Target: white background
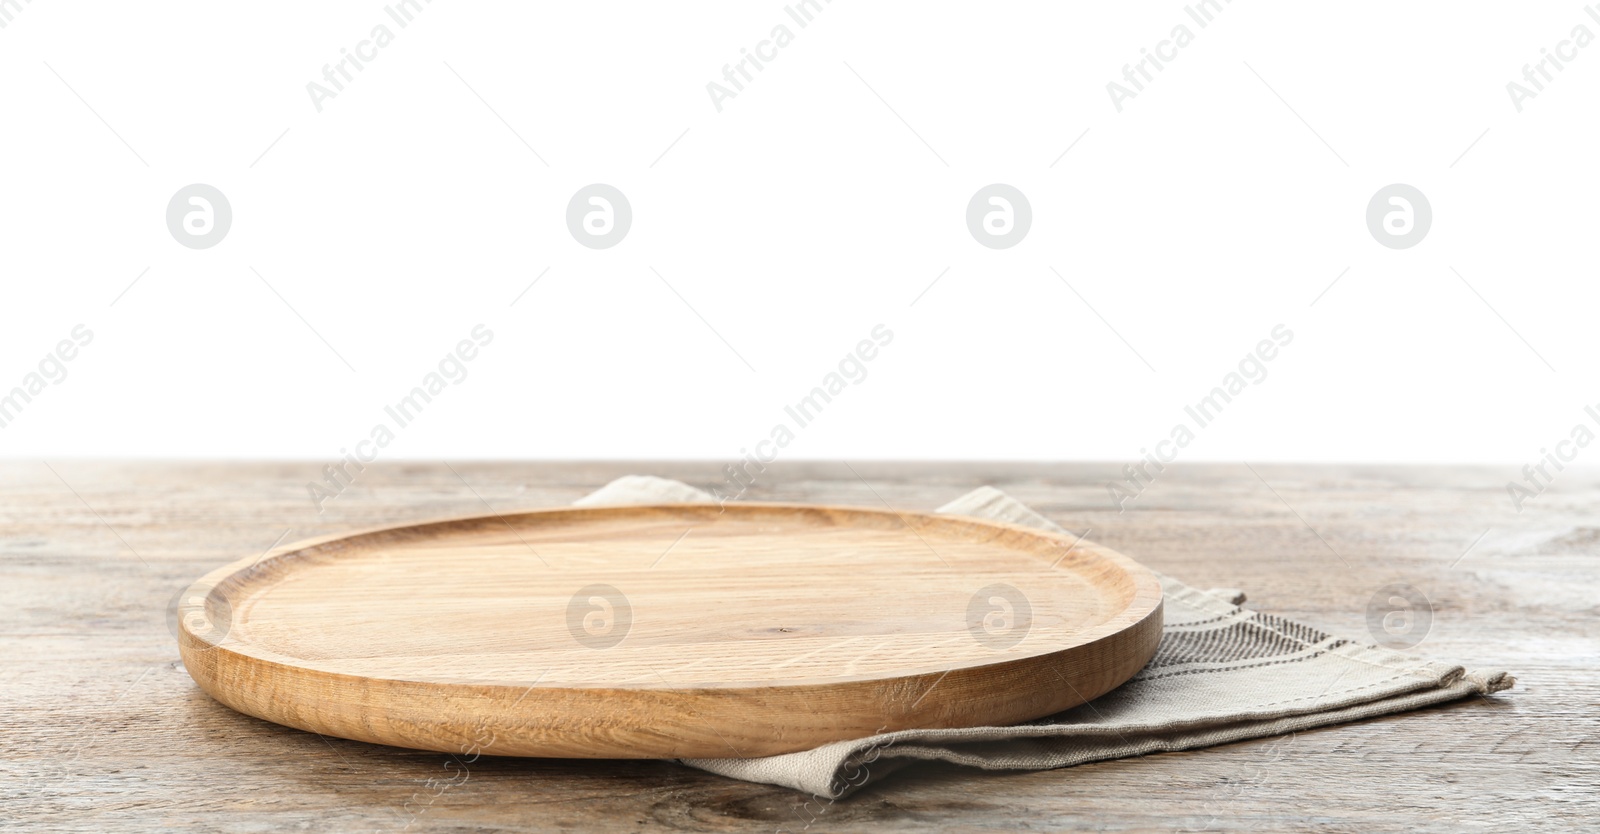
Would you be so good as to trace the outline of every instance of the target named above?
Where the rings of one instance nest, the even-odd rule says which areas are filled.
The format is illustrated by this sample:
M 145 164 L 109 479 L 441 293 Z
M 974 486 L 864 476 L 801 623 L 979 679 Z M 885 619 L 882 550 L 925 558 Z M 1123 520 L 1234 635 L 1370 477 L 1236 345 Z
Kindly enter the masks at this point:
M 1137 459 L 1279 322 L 1295 341 L 1184 453 L 1184 459 L 1450 461 L 1533 463 L 1600 401 L 1594 321 L 1597 45 L 1586 49 L 1517 113 L 1505 86 L 1588 18 L 1579 2 L 1516 6 L 1231 3 L 1203 30 L 1177 4 L 876 4 L 835 0 L 802 30 L 775 3 L 543 5 L 433 2 L 404 30 L 377 3 L 34 3 L 18 3 L 0 37 L 0 225 L 3 254 L 0 390 L 16 385 L 79 322 L 96 338 L 0 435 L 0 456 L 339 457 L 479 322 L 496 333 L 461 384 L 450 388 L 385 450 L 385 457 L 739 457 L 880 322 L 897 338 L 782 454 L 791 458 Z M 1431 201 L 1434 227 L 1420 246 L 1396 251 L 1377 245 L 1364 224 L 1368 198 L 1395 181 L 1416 185 Z M 568 198 L 594 181 L 618 186 L 633 204 L 633 230 L 611 250 L 580 247 L 564 225 Z M 194 181 L 217 186 L 232 202 L 233 228 L 217 247 L 179 247 L 164 225 L 168 198 Z M 1010 250 L 980 247 L 965 229 L 965 205 L 980 186 L 1015 185 L 1032 203 L 1032 231 Z M 395 28 L 395 40 L 319 113 L 305 87 L 380 22 Z M 705 86 L 782 22 L 795 39 L 719 114 Z M 1181 22 L 1195 39 L 1119 114 L 1105 87 Z

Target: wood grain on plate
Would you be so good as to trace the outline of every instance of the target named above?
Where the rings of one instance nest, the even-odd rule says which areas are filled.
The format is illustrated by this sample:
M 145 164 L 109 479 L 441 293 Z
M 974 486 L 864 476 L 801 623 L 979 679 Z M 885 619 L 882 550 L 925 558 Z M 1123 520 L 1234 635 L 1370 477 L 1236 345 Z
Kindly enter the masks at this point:
M 211 696 L 241 712 L 318 733 L 420 749 L 525 756 L 616 758 L 766 756 L 899 729 L 1009 724 L 1053 714 L 1115 688 L 1148 662 L 1160 638 L 1161 590 L 1154 575 L 1123 555 L 1072 537 L 982 520 L 863 508 L 737 504 L 556 509 L 453 519 L 292 545 L 218 569 L 195 584 L 179 604 L 180 644 L 187 669 Z

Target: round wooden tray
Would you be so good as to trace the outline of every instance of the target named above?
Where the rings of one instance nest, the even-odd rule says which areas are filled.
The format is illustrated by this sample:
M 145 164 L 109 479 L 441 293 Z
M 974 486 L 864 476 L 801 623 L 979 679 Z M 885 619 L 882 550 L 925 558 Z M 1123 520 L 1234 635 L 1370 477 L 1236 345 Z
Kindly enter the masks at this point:
M 288 545 L 216 570 L 193 585 L 177 604 L 179 644 L 188 671 L 207 693 L 241 713 L 332 736 L 444 752 L 523 756 L 632 758 L 768 756 L 893 730 L 1012 724 L 1048 715 L 1101 695 L 1129 678 L 1153 656 L 1161 631 L 1161 590 L 1155 575 L 1125 556 L 1074 537 L 972 518 L 844 507 L 744 503 L 559 509 L 416 524 Z

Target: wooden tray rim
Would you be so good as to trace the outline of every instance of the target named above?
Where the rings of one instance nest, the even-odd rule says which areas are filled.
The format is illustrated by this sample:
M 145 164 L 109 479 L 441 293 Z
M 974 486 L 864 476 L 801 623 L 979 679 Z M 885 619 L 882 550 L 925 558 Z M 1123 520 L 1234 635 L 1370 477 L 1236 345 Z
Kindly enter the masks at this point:
M 1106 559 L 1124 570 L 1135 584 L 1128 607 L 1079 634 L 1072 646 L 956 665 L 935 662 L 923 667 L 908 667 L 892 675 L 862 674 L 776 682 L 695 683 L 684 685 L 643 680 L 639 685 L 530 685 L 542 691 L 603 692 L 765 692 L 777 689 L 812 689 L 842 684 L 909 682 L 930 674 L 970 673 L 1041 662 L 1073 652 L 1123 632 L 1145 626 L 1152 616 L 1160 620 L 1164 593 L 1154 572 L 1122 553 L 1082 538 L 1031 526 L 971 516 L 836 504 L 742 501 L 737 503 L 671 502 L 620 505 L 551 507 L 500 513 L 446 516 L 311 537 L 279 545 L 260 555 L 241 558 L 205 574 L 182 594 L 176 609 L 181 654 L 214 652 L 241 661 L 347 680 L 367 680 L 441 688 L 509 688 L 521 691 L 531 688 L 527 681 L 487 680 L 436 680 L 356 674 L 321 668 L 304 658 L 282 654 L 249 643 L 245 652 L 190 629 L 191 615 L 209 616 L 208 606 L 232 584 L 243 585 L 248 578 L 234 579 L 242 574 L 260 572 L 312 549 L 337 543 L 404 531 L 499 522 L 510 526 L 519 519 L 575 515 L 592 518 L 635 515 L 641 511 L 754 512 L 803 512 L 830 515 L 869 515 L 910 525 L 911 520 L 968 529 L 989 529 L 1034 540 L 1055 540 L 1070 556 Z

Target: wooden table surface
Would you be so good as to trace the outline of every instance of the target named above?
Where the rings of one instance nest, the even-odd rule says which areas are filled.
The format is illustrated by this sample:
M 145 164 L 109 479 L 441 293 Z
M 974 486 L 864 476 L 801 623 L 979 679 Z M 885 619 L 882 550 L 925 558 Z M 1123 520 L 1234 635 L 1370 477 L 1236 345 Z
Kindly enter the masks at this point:
M 204 696 L 181 667 L 165 611 L 180 588 L 214 566 L 298 538 L 409 520 L 565 504 L 620 474 L 647 471 L 705 487 L 723 484 L 722 463 L 378 463 L 318 513 L 306 482 L 321 479 L 321 463 L 159 463 L 56 460 L 0 463 L 0 617 L 0 830 L 170 831 L 764 830 L 837 829 L 975 829 L 1441 831 L 1600 830 L 1600 560 L 1600 473 L 1571 469 L 1516 514 L 1504 490 L 1510 467 L 1175 465 L 1119 515 L 1105 488 L 1121 465 L 980 463 L 779 463 L 755 483 L 748 497 L 931 509 L 981 484 L 994 484 L 1070 528 L 1199 587 L 1243 587 L 1255 607 L 1351 636 L 1365 635 L 1367 602 L 1380 586 L 1402 581 L 1426 593 L 1435 614 L 1419 654 L 1516 673 L 1519 685 L 1501 695 L 1285 737 L 1032 773 L 982 773 L 938 764 L 909 768 L 835 804 L 776 787 L 737 782 L 668 762 L 478 759 L 463 772 L 449 757 L 319 737 L 236 714 Z

